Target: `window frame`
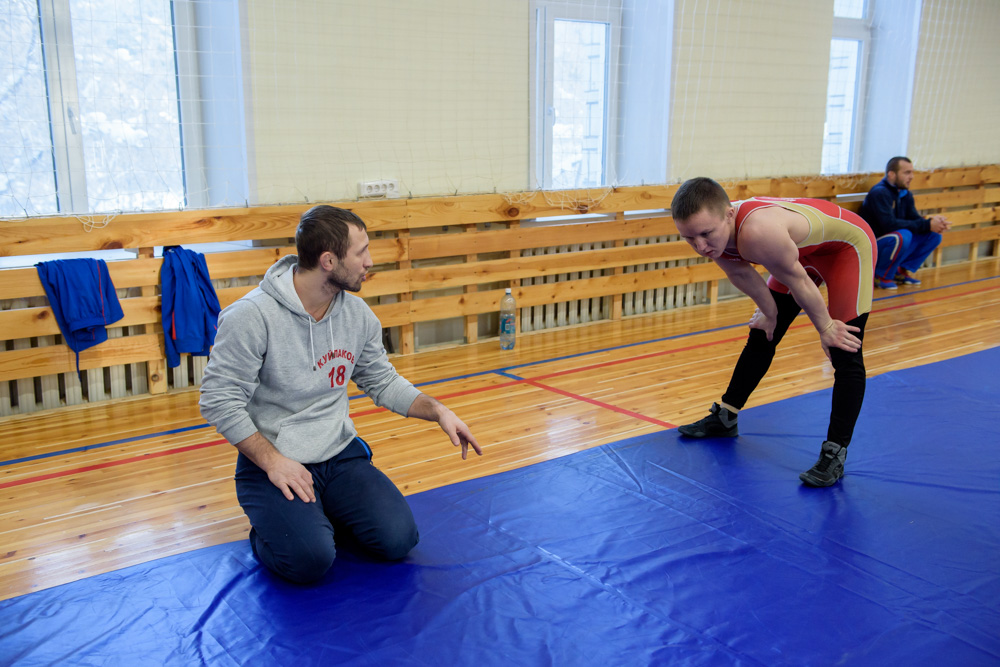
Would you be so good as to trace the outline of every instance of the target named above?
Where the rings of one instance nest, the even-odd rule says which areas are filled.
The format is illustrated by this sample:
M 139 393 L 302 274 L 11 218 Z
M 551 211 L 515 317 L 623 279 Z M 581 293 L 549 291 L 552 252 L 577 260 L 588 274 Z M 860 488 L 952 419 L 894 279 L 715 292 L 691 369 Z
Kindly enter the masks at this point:
M 88 194 L 85 146 L 80 124 L 80 104 L 70 0 L 37 0 L 38 17 L 49 125 L 55 195 L 55 210 L 50 213 L 28 213 L 29 217 L 69 214 L 74 215 L 92 215 Z M 174 61 L 173 75 L 178 103 L 178 136 L 180 151 L 183 209 L 209 207 L 213 196 L 206 176 L 208 161 L 204 147 L 203 115 L 205 102 L 198 88 L 200 78 L 197 45 L 200 31 L 194 0 L 169 0 Z M 245 145 L 241 150 L 245 166 Z
M 40 0 L 38 4 L 45 87 L 49 99 L 48 103 L 57 213 L 73 211 L 89 212 L 83 139 L 79 126 L 80 110 L 71 19 L 69 9 L 69 0 Z
M 830 45 L 835 40 L 859 41 L 860 45 L 855 84 L 854 101 L 852 112 L 852 128 L 848 153 L 848 163 L 845 172 L 829 172 L 832 173 L 853 173 L 862 161 L 862 150 L 864 133 L 865 111 L 868 94 L 867 76 L 872 44 L 872 21 L 874 0 L 865 0 L 864 17 L 857 19 L 834 16 Z M 820 173 L 826 173 L 823 168 L 821 151 L 820 166 Z M 828 63 L 828 78 L 830 75 L 830 67 L 832 63 Z M 826 144 L 826 135 L 824 131 L 823 144 Z
M 532 0 L 531 7 L 532 25 L 529 42 L 530 87 L 529 92 L 529 130 L 530 138 L 529 183 L 533 188 L 552 189 L 551 165 L 553 144 L 554 102 L 553 78 L 554 70 L 554 28 L 556 20 L 562 20 L 604 23 L 608 25 L 605 81 L 604 146 L 601 187 L 607 187 L 617 162 L 618 104 L 620 93 L 619 71 L 622 25 L 622 2 L 617 0 L 601 5 L 569 4 L 552 0 Z

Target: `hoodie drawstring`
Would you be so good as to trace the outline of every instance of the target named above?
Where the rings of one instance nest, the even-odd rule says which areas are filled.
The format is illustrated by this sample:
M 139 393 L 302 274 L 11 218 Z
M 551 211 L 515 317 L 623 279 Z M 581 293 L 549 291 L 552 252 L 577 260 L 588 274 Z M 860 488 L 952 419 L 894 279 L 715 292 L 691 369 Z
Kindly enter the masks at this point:
M 315 361 L 315 355 L 313 341 L 313 323 L 309 320 L 308 325 L 310 340 L 310 355 L 312 359 L 313 363 L 312 371 L 316 371 L 317 369 Z M 310 320 L 313 318 L 309 318 Z
M 329 349 L 332 350 L 334 349 L 333 337 L 332 324 L 332 318 L 328 318 L 328 331 L 330 347 Z

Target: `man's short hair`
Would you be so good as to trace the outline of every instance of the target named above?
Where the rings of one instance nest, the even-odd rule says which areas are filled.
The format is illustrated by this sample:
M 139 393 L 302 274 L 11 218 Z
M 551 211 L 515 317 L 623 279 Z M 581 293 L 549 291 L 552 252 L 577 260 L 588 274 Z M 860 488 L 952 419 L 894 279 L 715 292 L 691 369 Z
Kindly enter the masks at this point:
M 912 164 L 912 161 L 908 157 L 902 156 L 896 156 L 889 160 L 886 166 L 886 174 L 891 173 L 898 173 L 900 167 L 900 163 L 904 161 Z
M 711 178 L 703 177 L 696 177 L 688 180 L 681 185 L 672 200 L 671 207 L 671 213 L 674 219 L 684 221 L 704 209 L 724 216 L 731 204 L 731 200 L 723 187 Z
M 315 269 L 323 252 L 331 252 L 340 260 L 344 259 L 349 248 L 349 224 L 366 231 L 366 225 L 357 215 L 348 210 L 328 205 L 316 205 L 302 214 L 295 236 L 299 267 L 305 270 Z

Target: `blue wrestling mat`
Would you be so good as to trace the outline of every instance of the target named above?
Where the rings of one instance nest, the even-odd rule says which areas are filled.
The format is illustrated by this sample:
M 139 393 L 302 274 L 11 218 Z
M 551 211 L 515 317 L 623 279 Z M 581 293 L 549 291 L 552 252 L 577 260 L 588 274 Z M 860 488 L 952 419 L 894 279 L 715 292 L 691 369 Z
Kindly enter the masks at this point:
M 0 664 L 140 665 L 540 665 L 997 665 L 1000 652 L 1000 347 L 957 359 L 872 378 L 843 481 L 832 489 L 803 488 L 797 478 L 816 458 L 829 412 L 829 390 L 743 412 L 738 441 L 682 442 L 672 430 L 623 441 L 534 466 L 409 496 L 423 539 L 404 563 L 379 564 L 341 553 L 329 576 L 317 587 L 301 587 L 278 580 L 256 563 L 245 541 L 192 552 L 0 602 Z

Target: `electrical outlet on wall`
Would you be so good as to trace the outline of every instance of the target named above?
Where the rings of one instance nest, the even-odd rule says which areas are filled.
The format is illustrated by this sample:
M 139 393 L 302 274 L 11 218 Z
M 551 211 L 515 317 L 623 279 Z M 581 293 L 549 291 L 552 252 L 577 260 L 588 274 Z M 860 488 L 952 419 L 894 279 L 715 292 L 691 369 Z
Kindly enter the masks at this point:
M 397 198 L 400 196 L 398 180 L 375 180 L 373 181 L 362 181 L 358 182 L 358 194 L 359 198 Z

